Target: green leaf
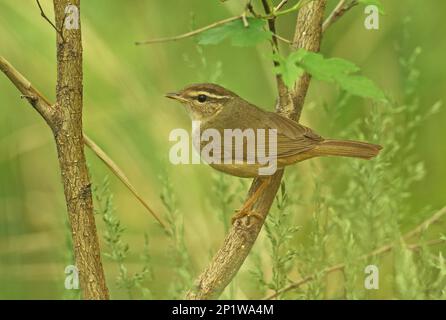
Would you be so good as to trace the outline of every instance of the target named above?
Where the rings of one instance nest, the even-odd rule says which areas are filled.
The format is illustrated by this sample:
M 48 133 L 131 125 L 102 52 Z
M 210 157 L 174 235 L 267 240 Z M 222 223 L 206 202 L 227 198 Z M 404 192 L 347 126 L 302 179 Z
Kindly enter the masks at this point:
M 228 37 L 231 29 L 230 30 L 230 25 L 228 22 L 228 24 L 208 30 L 198 35 L 198 42 L 200 45 L 204 45 L 217 44 L 221 42 Z
M 243 21 L 239 19 L 211 29 L 204 32 L 198 35 L 198 43 L 201 45 L 208 45 L 217 44 L 228 38 L 230 39 L 233 46 L 252 46 L 271 38 L 272 34 L 270 31 L 265 30 L 265 26 L 266 22 L 264 20 L 253 18 L 248 18 L 248 27 L 244 27 Z
M 286 87 L 291 88 L 296 80 L 305 72 L 311 74 L 315 79 L 338 84 L 342 88 L 347 92 L 351 94 L 363 97 L 370 98 L 381 101 L 386 101 L 385 94 L 368 78 L 355 74 L 360 70 L 357 66 L 351 62 L 340 58 L 331 58 L 327 59 L 318 53 L 309 52 L 303 49 L 301 49 L 285 57 L 276 54 L 273 58 L 278 64 L 275 69 L 276 74 L 281 74 Z
M 383 15 L 385 14 L 383 5 L 382 4 L 380 0 L 358 0 L 358 3 L 362 4 L 366 6 L 369 5 L 373 5 L 377 6 L 380 14 Z
M 359 96 L 366 98 L 372 98 L 372 99 L 384 102 L 387 100 L 383 92 L 375 85 L 373 81 L 363 76 L 353 75 L 344 75 L 338 77 L 337 81 L 341 88 L 350 93 L 354 95 Z
M 301 63 L 307 72 L 317 79 L 324 81 L 334 81 L 340 75 L 352 73 L 359 71 L 358 67 L 349 61 L 338 58 L 334 58 L 326 59 L 320 54 L 310 52 L 306 52 Z
M 290 54 L 286 59 L 278 54 L 273 55 L 273 59 L 279 64 L 275 68 L 276 74 L 280 74 L 285 84 L 288 88 L 291 88 L 296 80 L 298 78 L 304 73 L 304 69 L 298 66 L 297 62 L 302 58 L 303 53 L 299 50 Z

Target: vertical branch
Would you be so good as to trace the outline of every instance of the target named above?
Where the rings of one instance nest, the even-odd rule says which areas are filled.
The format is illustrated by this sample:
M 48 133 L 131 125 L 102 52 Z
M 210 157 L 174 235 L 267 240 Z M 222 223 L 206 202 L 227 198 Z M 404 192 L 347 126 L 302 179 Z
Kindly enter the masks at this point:
M 295 34 L 293 42 L 293 48 L 298 49 L 302 48 L 308 51 L 318 52 L 320 50 L 320 46 L 322 35 L 322 26 L 326 4 L 326 0 L 315 0 L 307 4 L 303 9 L 298 12 Z M 288 111 L 291 118 L 298 120 L 300 118 L 306 95 L 310 84 L 311 76 L 306 72 L 296 83 L 293 94 L 293 110 Z
M 237 273 L 251 250 L 267 216 L 281 182 L 284 170 L 280 170 L 272 176 L 266 188 L 253 205 L 253 209 L 263 219 L 256 219 L 249 225 L 246 217 L 235 222 L 225 239 L 223 244 L 217 252 L 210 263 L 199 276 L 194 285 L 186 295 L 187 299 L 217 299 Z M 306 5 L 299 11 L 294 42 L 294 48 L 303 48 L 314 51 L 319 50 L 321 37 L 322 21 L 327 0 L 315 0 Z M 303 76 L 299 81 L 292 95 L 292 104 L 288 100 L 288 92 L 284 91 L 284 99 L 279 97 L 279 104 L 276 111 L 298 121 L 310 80 L 309 76 Z M 255 192 L 261 183 L 260 179 L 256 178 L 253 182 L 249 191 L 248 198 Z M 287 90 L 279 77 L 277 82 L 280 97 L 281 90 Z M 273 39 L 273 51 L 278 48 Z M 269 27 L 275 28 L 274 24 L 269 23 Z
M 84 299 L 109 299 L 108 291 L 101 261 L 99 243 L 94 219 L 91 187 L 84 152 L 82 125 L 83 88 L 81 28 L 79 19 L 80 0 L 54 0 L 55 19 L 57 28 L 62 32 L 57 34 L 57 79 L 56 96 L 57 100 L 55 110 L 57 119 L 53 129 L 56 142 L 64 189 L 72 235 L 76 263 L 79 273 L 81 287 Z M 67 29 L 63 26 L 66 14 L 71 14 L 72 29 Z M 71 11 L 66 13 L 67 7 L 71 6 Z
M 277 110 L 285 115 L 282 111 L 288 108 L 292 109 L 292 104 L 291 106 L 292 101 L 290 98 L 289 91 L 284 82 L 281 74 L 276 74 L 276 81 L 278 92 L 278 97 Z M 279 49 L 278 40 L 276 36 L 276 31 L 275 18 L 273 18 L 268 20 L 268 26 L 273 35 L 271 42 L 273 54 L 279 54 Z M 271 8 L 267 0 L 262 0 L 262 4 L 266 14 L 268 15 L 272 13 L 273 8 Z M 273 59 L 273 63 L 276 68 L 279 65 L 277 61 Z M 278 5 L 283 5 L 282 3 Z

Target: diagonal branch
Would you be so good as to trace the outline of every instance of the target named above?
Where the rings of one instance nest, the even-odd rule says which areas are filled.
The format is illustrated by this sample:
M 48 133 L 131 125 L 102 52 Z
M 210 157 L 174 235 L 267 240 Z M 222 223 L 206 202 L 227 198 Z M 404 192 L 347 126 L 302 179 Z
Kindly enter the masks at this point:
M 53 118 L 55 110 L 51 105 L 46 98 L 44 98 L 40 92 L 32 86 L 32 84 L 19 72 L 7 61 L 4 57 L 0 56 L 0 69 L 10 80 L 22 94 L 22 97 L 27 98 L 28 101 L 39 114 L 44 118 L 47 123 L 51 126 L 53 122 Z
M 409 239 L 422 233 L 423 232 L 433 224 L 437 222 L 441 219 L 446 215 L 446 207 L 444 207 L 433 215 L 424 221 L 415 228 L 410 231 L 403 236 L 404 239 Z
M 7 61 L 4 57 L 0 56 L 0 69 L 11 81 L 15 86 L 30 103 L 42 116 L 47 122 L 50 127 L 54 130 L 56 121 L 53 118 L 55 113 L 55 109 L 48 99 L 41 94 L 28 80 Z M 168 230 L 165 224 L 148 204 L 141 196 L 130 182 L 128 178 L 120 167 L 113 161 L 111 157 L 106 154 L 95 142 L 84 133 L 83 136 L 85 144 L 90 148 L 97 157 L 101 159 L 136 198 L 162 226 L 164 230 Z
M 274 11 L 276 11 L 280 10 L 283 6 L 287 4 L 288 0 L 282 0 L 274 9 Z
M 321 271 L 317 273 L 312 274 L 292 283 L 284 288 L 269 296 L 264 299 L 269 300 L 274 299 L 280 295 L 284 293 L 289 291 L 294 290 L 307 283 L 313 280 L 320 275 L 325 275 L 339 270 L 343 270 L 347 264 L 343 263 L 340 263 L 333 266 L 326 268 Z M 444 207 L 422 223 L 412 230 L 405 234 L 402 238 L 405 241 L 421 233 L 433 224 L 439 221 L 442 217 L 446 215 L 446 207 Z M 390 251 L 394 249 L 395 243 L 390 243 L 376 249 L 371 252 L 360 257 L 358 260 L 364 260 L 371 257 L 383 254 Z M 409 250 L 416 250 L 426 245 L 436 245 L 446 243 L 446 240 L 442 239 L 434 239 L 421 244 L 413 244 L 407 245 Z
M 271 176 L 269 183 L 263 192 L 257 199 L 252 209 L 263 218 L 251 221 L 247 218 L 240 219 L 234 224 L 226 237 L 222 246 L 217 252 L 210 263 L 199 276 L 194 285 L 189 291 L 186 296 L 187 299 L 214 299 L 220 296 L 223 291 L 237 273 L 248 255 L 263 225 L 281 182 L 283 174 L 283 169 Z M 315 0 L 310 2 L 299 10 L 296 29 L 296 34 L 294 47 L 299 48 L 303 47 L 309 50 L 313 48 L 319 48 L 321 37 L 321 29 L 326 0 Z M 288 116 L 297 120 L 301 112 L 297 113 L 296 109 L 302 110 L 302 105 L 293 105 L 278 105 L 278 111 Z M 259 187 L 262 183 L 258 177 L 252 184 L 248 196 L 252 195 Z M 294 95 L 298 95 L 303 98 L 299 101 L 303 104 L 304 99 L 306 92 L 306 88 L 304 92 L 295 92 Z M 296 90 L 303 90 L 297 87 Z M 305 29 L 309 32 L 304 33 Z
M 168 229 L 168 227 L 152 209 L 142 197 L 131 183 L 127 177 L 124 173 L 119 167 L 94 141 L 84 134 L 83 136 L 85 145 L 89 147 L 107 166 L 118 178 L 136 198 L 158 222 L 166 232 Z
M 358 0 L 351 0 L 351 2 L 347 4 L 346 5 L 347 0 L 340 0 L 336 7 L 333 10 L 323 24 L 323 32 L 324 32 L 334 23 L 348 11 L 358 4 Z

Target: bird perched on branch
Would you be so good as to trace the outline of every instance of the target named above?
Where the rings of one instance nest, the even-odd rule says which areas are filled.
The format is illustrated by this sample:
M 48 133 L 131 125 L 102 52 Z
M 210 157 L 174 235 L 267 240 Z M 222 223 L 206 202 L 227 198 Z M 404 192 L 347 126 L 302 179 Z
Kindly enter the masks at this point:
M 233 145 L 231 149 L 225 149 L 226 143 L 212 148 L 212 160 L 209 165 L 218 170 L 231 175 L 242 177 L 262 177 L 261 170 L 265 163 L 259 156 L 260 153 L 265 157 L 275 156 L 277 169 L 282 169 L 287 166 L 315 157 L 326 156 L 337 156 L 370 159 L 377 156 L 382 147 L 378 145 L 365 142 L 347 140 L 325 139 L 309 128 L 276 113 L 265 111 L 245 100 L 233 92 L 215 84 L 206 83 L 202 84 L 192 84 L 177 92 L 166 94 L 166 97 L 177 100 L 182 103 L 193 121 L 200 121 L 200 131 L 212 130 L 225 138 L 226 130 L 236 131 L 241 134 L 240 145 Z M 234 218 L 233 221 L 244 216 L 256 216 L 251 208 L 256 199 L 268 183 L 268 179 L 264 179 L 264 182 L 250 198 Z M 255 143 L 250 143 L 249 130 L 255 133 L 261 132 L 263 140 L 255 135 Z M 200 147 L 204 149 L 210 141 L 200 140 Z M 273 141 L 275 145 L 275 151 L 268 147 Z M 276 137 L 270 135 L 272 131 Z

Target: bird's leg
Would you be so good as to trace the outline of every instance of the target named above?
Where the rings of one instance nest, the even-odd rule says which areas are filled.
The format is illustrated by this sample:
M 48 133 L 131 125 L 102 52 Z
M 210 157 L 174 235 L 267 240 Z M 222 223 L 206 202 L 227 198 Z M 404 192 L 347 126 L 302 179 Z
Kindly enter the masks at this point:
M 243 218 L 244 216 L 259 218 L 257 219 L 261 220 L 264 218 L 260 214 L 256 213 L 252 208 L 254 204 L 261 194 L 266 188 L 268 185 L 270 181 L 270 177 L 267 178 L 263 179 L 262 178 L 261 184 L 253 194 L 247 199 L 242 207 L 238 210 L 236 210 L 236 214 L 231 219 L 233 225 L 236 220 Z

